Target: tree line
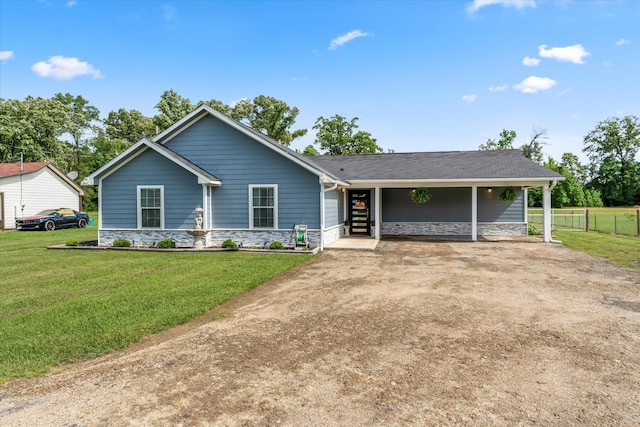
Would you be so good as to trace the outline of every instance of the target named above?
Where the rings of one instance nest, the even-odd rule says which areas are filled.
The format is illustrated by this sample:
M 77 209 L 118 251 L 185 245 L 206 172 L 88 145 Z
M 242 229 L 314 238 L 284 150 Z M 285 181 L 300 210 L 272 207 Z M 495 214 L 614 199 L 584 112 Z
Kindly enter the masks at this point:
M 274 97 L 260 95 L 251 100 L 244 98 L 231 106 L 215 99 L 193 102 L 172 90 L 166 90 L 155 107 L 158 113 L 149 118 L 138 111 L 119 108 L 102 117 L 99 110 L 83 97 L 59 93 L 48 99 L 28 96 L 24 99 L 0 99 L 0 163 L 49 161 L 64 171 L 78 171 L 78 182 L 141 139 L 150 138 L 162 132 L 199 106 L 204 104 L 260 132 L 286 146 L 308 133 L 308 129 L 293 129 L 300 110 Z M 565 153 L 559 162 L 549 157 L 545 162 L 542 150 L 547 138 L 545 129 L 534 129 L 530 141 L 519 147 L 524 155 L 564 175 L 568 179 L 558 184 L 553 194 L 554 206 L 620 206 L 640 203 L 640 163 L 637 158 L 640 147 L 640 125 L 636 115 L 604 120 L 584 138 L 584 151 L 591 162 L 583 166 L 573 153 Z M 312 129 L 316 131 L 314 143 L 301 150 L 302 155 L 329 155 L 382 153 L 382 149 L 370 133 L 359 129 L 358 117 L 348 118 L 336 114 L 330 117 L 318 117 Z M 517 132 L 504 129 L 497 140 L 491 139 L 478 147 L 483 150 L 513 148 Z M 88 187 L 89 197 L 85 199 L 85 209 L 95 209 L 97 201 L 95 188 Z M 530 205 L 540 205 L 541 191 L 530 190 Z
M 616 117 L 607 119 L 597 124 L 595 128 L 583 138 L 583 151 L 589 160 L 589 164 L 582 164 L 575 154 L 568 152 L 563 154 L 560 160 L 556 160 L 549 156 L 544 160 L 543 146 L 548 138 L 545 129 L 534 128 L 529 142 L 519 147 L 525 156 L 564 176 L 565 180 L 558 183 L 552 194 L 552 204 L 553 208 L 573 207 L 631 206 L 640 204 L 640 122 L 637 116 L 625 116 L 620 118 Z M 503 129 L 497 140 L 491 139 L 479 146 L 479 150 L 512 149 L 517 135 L 515 131 Z M 529 189 L 529 206 L 542 206 L 542 188 Z

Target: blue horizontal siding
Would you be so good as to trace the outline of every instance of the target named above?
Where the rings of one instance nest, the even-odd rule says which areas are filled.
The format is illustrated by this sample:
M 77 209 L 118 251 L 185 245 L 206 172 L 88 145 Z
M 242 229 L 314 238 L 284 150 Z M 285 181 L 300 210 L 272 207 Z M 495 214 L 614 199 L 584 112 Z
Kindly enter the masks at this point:
M 312 228 L 320 228 L 320 186 L 318 177 L 275 151 L 211 116 L 206 116 L 167 142 L 167 147 L 213 174 L 222 181 L 222 186 L 213 189 L 212 194 L 213 228 L 249 228 L 249 185 L 278 185 L 278 226 L 282 229 L 292 228 L 296 224 L 305 224 Z
M 471 188 L 429 188 L 428 190 L 432 197 L 427 204 L 416 204 L 411 201 L 411 189 L 405 188 L 401 189 L 382 189 L 382 220 L 386 222 L 466 222 L 471 221 Z
M 101 220 L 103 228 L 137 228 L 137 185 L 164 185 L 164 202 L 165 228 L 193 228 L 194 209 L 202 206 L 202 186 L 198 184 L 197 177 L 153 150 L 148 149 L 124 165 L 102 181 Z
M 515 201 L 503 201 L 498 198 L 504 187 L 493 187 L 490 193 L 487 188 L 478 188 L 478 222 L 525 222 L 524 215 L 524 191 L 519 188 L 514 187 L 517 197 Z
M 325 193 L 325 227 L 331 227 L 340 224 L 340 217 L 342 217 L 342 210 L 340 200 L 341 202 L 342 194 L 339 190 L 333 190 Z
M 382 189 L 382 199 L 383 221 L 388 222 L 468 222 L 472 221 L 471 202 L 471 187 L 464 188 L 429 188 L 428 190 L 432 197 L 428 203 L 420 205 L 411 202 L 411 189 Z M 486 188 L 478 188 L 478 222 L 524 222 L 524 191 L 516 189 L 517 198 L 514 202 L 501 201 L 498 197 L 503 188 L 495 187 L 489 193 Z

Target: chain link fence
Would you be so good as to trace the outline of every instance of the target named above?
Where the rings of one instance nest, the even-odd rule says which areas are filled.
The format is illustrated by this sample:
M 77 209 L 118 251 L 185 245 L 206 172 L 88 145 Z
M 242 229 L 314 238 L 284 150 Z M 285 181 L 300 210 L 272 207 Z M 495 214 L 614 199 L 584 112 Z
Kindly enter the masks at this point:
M 594 231 L 612 234 L 617 234 L 633 236 L 640 236 L 640 209 L 614 209 L 610 210 L 582 209 L 552 209 L 551 223 L 553 230 L 572 231 Z M 543 231 L 543 216 L 542 209 L 530 208 L 528 214 L 528 222 L 540 230 Z

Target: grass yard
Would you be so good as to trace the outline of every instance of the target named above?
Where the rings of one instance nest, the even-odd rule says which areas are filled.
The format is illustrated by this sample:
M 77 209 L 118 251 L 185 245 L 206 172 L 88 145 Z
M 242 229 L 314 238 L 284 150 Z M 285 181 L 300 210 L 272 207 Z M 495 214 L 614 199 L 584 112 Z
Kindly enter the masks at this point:
M 620 235 L 605 234 L 594 232 L 571 232 L 555 231 L 554 233 L 559 240 L 567 247 L 584 252 L 589 254 L 606 258 L 612 261 L 622 267 L 635 269 L 640 271 L 640 238 L 636 237 Z
M 0 232 L 0 359 L 0 384 L 12 378 L 33 376 L 47 372 L 52 366 L 86 357 L 92 357 L 123 348 L 143 337 L 187 322 L 235 296 L 256 287 L 273 277 L 309 259 L 308 256 L 237 252 L 166 252 L 102 251 L 80 250 L 46 250 L 47 245 L 63 244 L 72 239 L 81 241 L 97 239 L 97 226 L 90 226 L 84 229 L 69 229 L 50 232 Z
M 637 209 L 631 208 L 588 208 L 589 212 L 589 231 L 599 231 L 605 233 L 620 234 L 634 236 L 638 236 L 638 220 Z M 585 228 L 585 224 L 584 213 L 586 208 L 565 208 L 563 209 L 553 209 L 554 216 L 553 221 L 553 226 L 555 230 L 580 230 Z M 528 208 L 529 222 L 538 228 L 542 229 L 542 208 Z

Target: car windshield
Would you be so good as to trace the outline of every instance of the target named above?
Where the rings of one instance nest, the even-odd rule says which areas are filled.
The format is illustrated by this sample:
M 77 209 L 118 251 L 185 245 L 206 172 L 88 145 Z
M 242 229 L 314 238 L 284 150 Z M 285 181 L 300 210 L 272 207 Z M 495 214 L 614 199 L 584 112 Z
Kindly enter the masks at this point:
M 36 215 L 50 215 L 56 213 L 56 210 L 52 209 L 45 209 L 47 210 L 43 210 L 37 213 Z

